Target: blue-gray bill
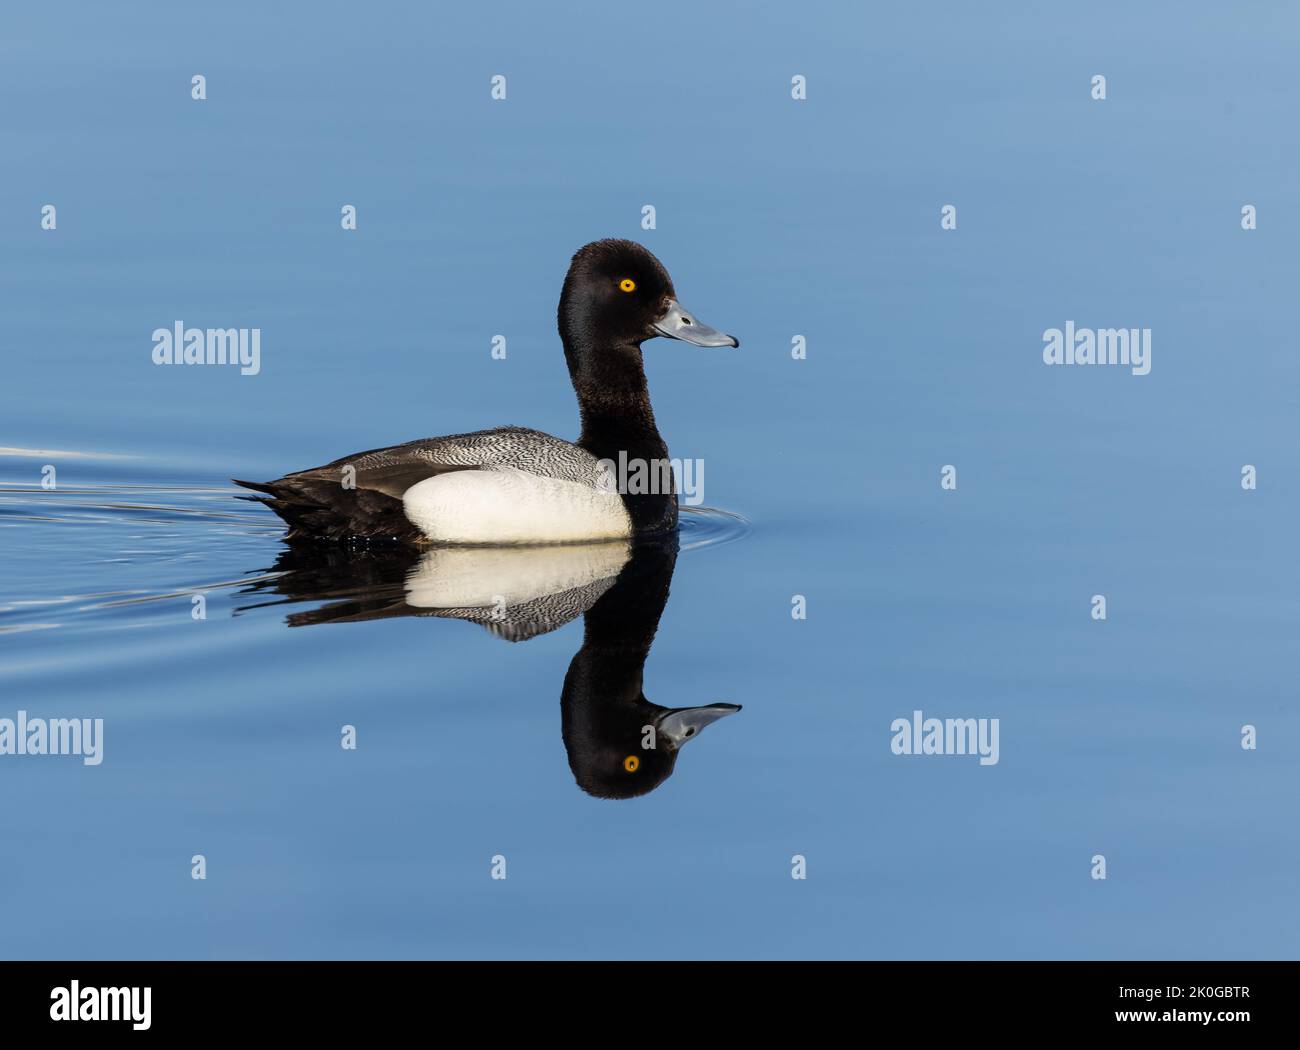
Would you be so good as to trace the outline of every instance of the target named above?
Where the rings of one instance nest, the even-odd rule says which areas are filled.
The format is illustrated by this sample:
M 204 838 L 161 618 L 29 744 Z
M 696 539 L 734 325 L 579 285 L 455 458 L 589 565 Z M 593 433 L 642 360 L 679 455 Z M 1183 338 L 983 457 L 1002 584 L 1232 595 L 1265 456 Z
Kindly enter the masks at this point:
M 719 703 L 711 705 L 691 708 L 675 709 L 662 716 L 657 727 L 658 735 L 666 739 L 670 748 L 675 749 L 699 735 L 703 729 L 722 718 L 735 713 L 742 709 L 739 705 Z
M 655 331 L 666 337 L 682 340 L 703 347 L 719 347 L 726 346 L 738 348 L 740 344 L 736 338 L 699 322 L 694 313 L 687 310 L 674 299 L 669 299 L 667 312 L 654 324 Z

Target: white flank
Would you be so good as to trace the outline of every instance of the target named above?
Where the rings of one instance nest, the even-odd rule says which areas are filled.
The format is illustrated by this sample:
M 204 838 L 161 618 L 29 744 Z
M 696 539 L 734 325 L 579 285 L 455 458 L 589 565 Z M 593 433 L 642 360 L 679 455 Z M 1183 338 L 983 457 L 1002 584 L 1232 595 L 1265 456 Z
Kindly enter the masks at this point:
M 543 477 L 510 467 L 483 470 L 456 471 L 426 479 L 407 490 L 403 498 L 405 515 L 433 542 L 455 544 L 550 544 L 630 537 L 632 524 L 621 497 L 577 482 Z

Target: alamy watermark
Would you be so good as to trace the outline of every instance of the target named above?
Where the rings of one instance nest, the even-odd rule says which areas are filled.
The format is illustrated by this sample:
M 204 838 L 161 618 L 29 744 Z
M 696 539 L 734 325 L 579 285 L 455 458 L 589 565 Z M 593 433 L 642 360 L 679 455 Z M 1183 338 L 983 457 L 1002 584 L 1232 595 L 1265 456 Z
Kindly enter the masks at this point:
M 260 371 L 260 328 L 207 328 L 185 328 L 184 323 L 178 320 L 171 329 L 159 328 L 154 330 L 151 337 L 153 341 L 152 359 L 154 364 L 217 365 L 238 365 L 243 376 L 257 375 Z
M 925 718 L 921 710 L 914 710 L 911 719 L 898 717 L 891 724 L 890 728 L 894 735 L 891 741 L 891 751 L 896 755 L 979 755 L 979 764 L 985 766 L 998 764 L 1000 756 L 999 738 L 1000 728 L 999 718 Z
M 81 755 L 86 766 L 97 766 L 102 762 L 104 755 L 103 719 L 29 718 L 25 710 L 18 710 L 16 719 L 0 718 L 0 756 L 18 755 L 42 756 Z
M 1053 328 L 1043 331 L 1043 362 L 1049 365 L 1084 365 L 1101 364 L 1130 366 L 1133 375 L 1147 375 L 1151 368 L 1151 328 L 1101 329 L 1077 328 L 1072 320 L 1067 320 L 1064 330 Z
M 633 495 L 677 493 L 688 506 L 698 506 L 703 502 L 704 464 L 702 459 L 651 459 L 629 458 L 625 451 L 620 451 L 617 461 L 607 458 L 599 461 L 600 475 L 596 486 L 601 492 Z
M 131 1022 L 133 1030 L 148 1030 L 151 1025 L 151 987 L 106 987 L 88 986 L 83 988 L 77 980 L 73 980 L 66 986 L 57 986 L 50 991 L 51 1004 L 49 1014 L 51 1021 L 94 1021 Z

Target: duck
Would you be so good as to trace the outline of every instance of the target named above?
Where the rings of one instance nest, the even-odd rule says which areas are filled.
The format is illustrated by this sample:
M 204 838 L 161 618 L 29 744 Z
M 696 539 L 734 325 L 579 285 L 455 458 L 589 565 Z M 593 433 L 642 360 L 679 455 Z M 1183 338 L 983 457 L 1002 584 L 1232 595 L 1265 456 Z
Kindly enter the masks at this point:
M 618 482 L 613 466 L 642 462 L 651 473 L 672 478 L 667 447 L 654 419 L 641 345 L 658 336 L 708 348 L 739 348 L 739 340 L 704 323 L 680 303 L 667 269 L 645 246 L 625 239 L 604 239 L 584 245 L 573 256 L 562 286 L 556 323 L 579 410 L 581 433 L 574 443 L 534 429 L 512 426 L 425 439 L 358 453 L 263 483 L 232 479 L 237 484 L 263 495 L 242 497 L 263 502 L 287 524 L 286 541 L 340 541 L 353 544 L 530 545 L 629 539 L 675 532 L 679 520 L 675 483 L 648 486 L 659 491 L 630 491 Z

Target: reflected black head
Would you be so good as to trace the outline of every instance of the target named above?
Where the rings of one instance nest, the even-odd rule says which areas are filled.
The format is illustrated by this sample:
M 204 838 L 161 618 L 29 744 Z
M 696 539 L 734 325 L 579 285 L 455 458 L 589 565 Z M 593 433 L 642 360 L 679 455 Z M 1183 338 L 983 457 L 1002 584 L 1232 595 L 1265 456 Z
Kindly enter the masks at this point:
M 641 691 L 641 662 L 629 667 L 621 654 L 596 652 L 585 646 L 572 661 L 561 694 L 563 733 L 570 766 L 578 785 L 588 794 L 601 798 L 622 799 L 647 794 L 672 774 L 679 753 L 653 732 L 659 718 L 669 710 L 649 702 Z M 643 747 L 650 726 L 654 748 Z
M 676 536 L 638 544 L 615 584 L 586 613 L 583 646 L 574 657 L 565 678 L 561 702 L 563 739 L 572 772 L 581 790 L 599 798 L 624 799 L 644 795 L 658 787 L 673 773 L 682 746 L 714 718 L 695 714 L 727 707 L 675 709 L 660 706 L 647 699 L 643 691 L 643 669 L 668 596 L 678 548 Z

